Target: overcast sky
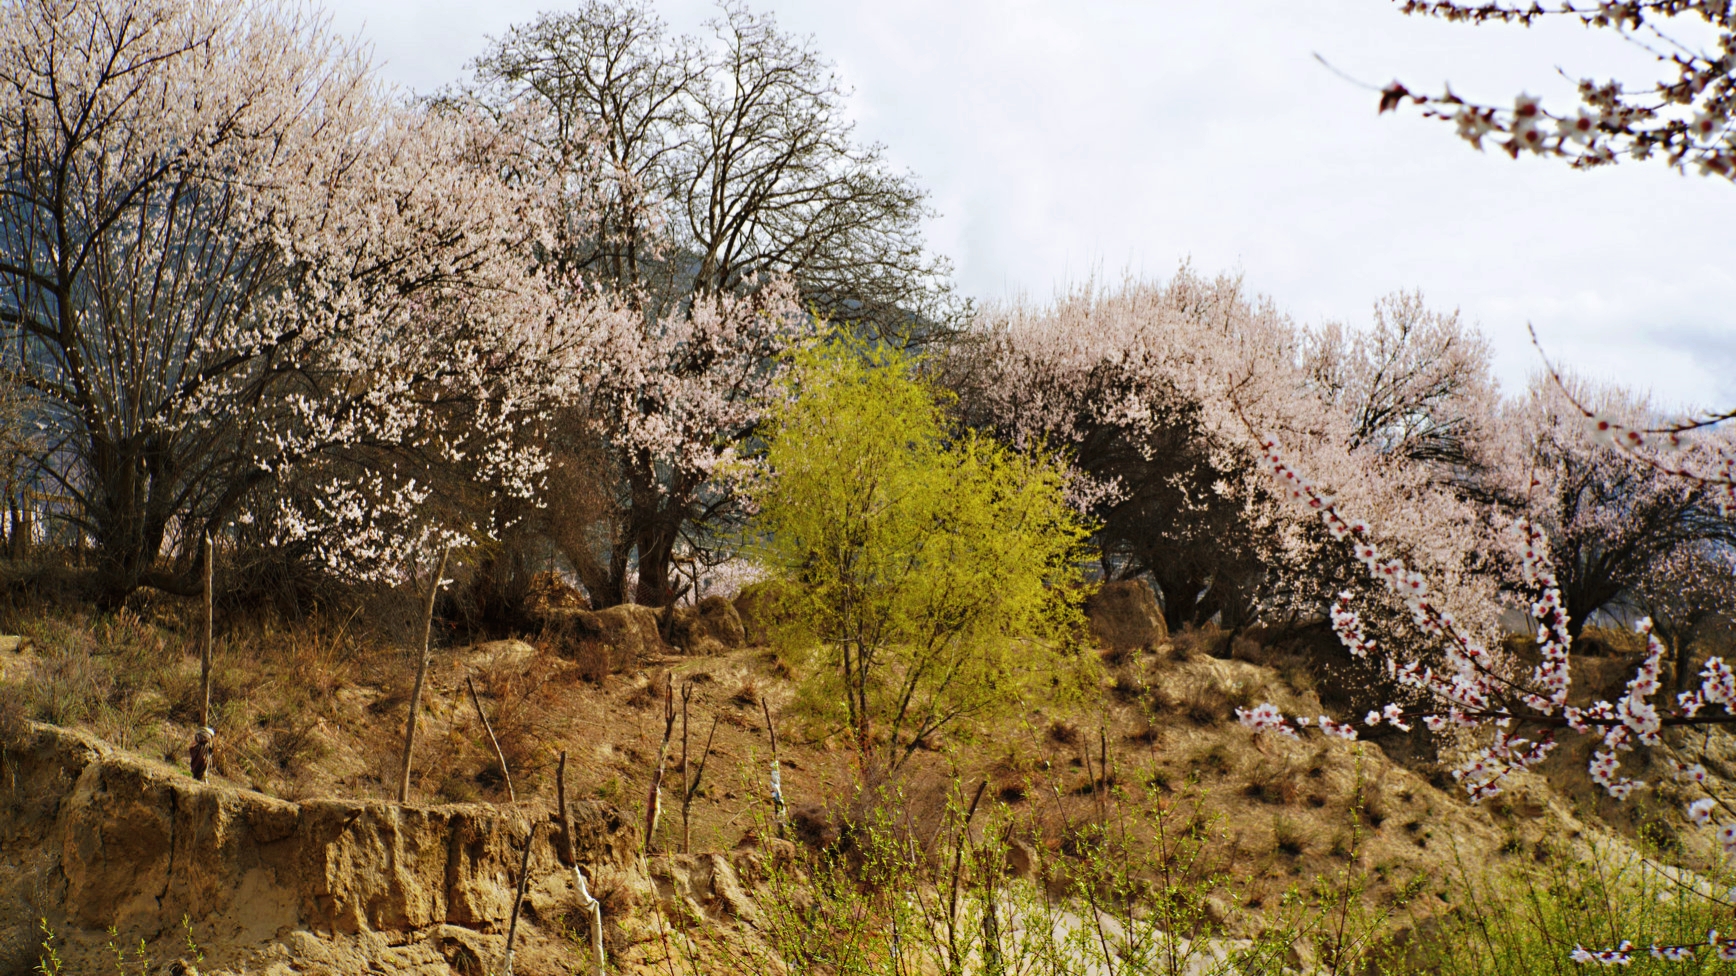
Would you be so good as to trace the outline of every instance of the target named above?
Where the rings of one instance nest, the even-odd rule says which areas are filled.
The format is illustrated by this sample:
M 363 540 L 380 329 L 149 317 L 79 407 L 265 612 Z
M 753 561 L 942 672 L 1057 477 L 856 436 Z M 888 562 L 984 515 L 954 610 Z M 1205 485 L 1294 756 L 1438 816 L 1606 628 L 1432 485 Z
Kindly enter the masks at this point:
M 1326 70 L 1316 53 L 1353 77 L 1435 91 L 1448 79 L 1463 96 L 1504 102 L 1523 89 L 1541 95 L 1547 107 L 1571 107 L 1571 89 L 1561 75 L 1650 77 L 1643 54 L 1613 38 L 1567 24 L 1535 29 L 1449 25 L 1400 16 L 1388 0 L 757 0 L 788 31 L 810 36 L 854 90 L 851 105 L 863 141 L 878 141 L 932 193 L 931 245 L 954 261 L 961 289 L 980 300 L 1045 299 L 1087 278 L 1168 277 L 1184 260 L 1205 273 L 1234 272 L 1299 320 L 1365 323 L 1376 297 L 1419 288 L 1433 307 L 1458 308 L 1494 340 L 1502 383 L 1515 391 L 1538 362 L 1524 328 L 1534 323 L 1549 353 L 1577 371 L 1648 388 L 1668 407 L 1736 402 L 1736 186 L 1678 174 L 1654 162 L 1578 174 L 1555 162 L 1476 153 L 1444 123 L 1375 114 L 1376 97 Z M 337 28 L 370 41 L 385 79 L 419 93 L 458 79 L 488 38 L 559 4 L 548 0 L 346 0 L 332 9 Z M 662 0 L 657 8 L 676 31 L 697 31 L 716 9 L 704 0 Z

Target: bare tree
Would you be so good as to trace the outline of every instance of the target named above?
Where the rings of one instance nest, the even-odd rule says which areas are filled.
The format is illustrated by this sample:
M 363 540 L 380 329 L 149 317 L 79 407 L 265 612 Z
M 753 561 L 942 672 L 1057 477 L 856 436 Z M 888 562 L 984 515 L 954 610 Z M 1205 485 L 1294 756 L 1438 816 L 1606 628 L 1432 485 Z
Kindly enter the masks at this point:
M 861 323 L 887 335 L 905 336 L 949 322 L 955 315 L 945 262 L 926 254 L 920 231 L 925 195 L 909 176 L 890 171 L 879 146 L 857 144 L 842 104 L 846 94 L 829 63 L 805 41 L 779 31 L 773 19 L 735 3 L 724 4 L 708 41 L 671 35 L 646 2 L 593 0 L 574 13 L 547 14 L 512 30 L 474 64 L 481 99 L 500 108 L 528 98 L 549 108 L 553 132 L 548 142 L 567 168 L 603 183 L 595 215 L 575 215 L 557 258 L 663 311 L 697 294 L 738 293 L 780 274 L 795 280 L 805 301 L 833 320 Z M 584 136 L 595 154 L 570 150 Z

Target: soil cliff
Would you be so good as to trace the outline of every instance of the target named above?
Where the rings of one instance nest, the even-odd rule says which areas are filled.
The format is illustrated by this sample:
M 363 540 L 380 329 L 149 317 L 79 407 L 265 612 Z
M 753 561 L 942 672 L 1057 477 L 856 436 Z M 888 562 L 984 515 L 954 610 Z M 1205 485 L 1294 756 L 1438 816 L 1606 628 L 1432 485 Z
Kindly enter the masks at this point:
M 0 973 L 34 972 L 49 932 L 68 973 L 112 970 L 118 947 L 132 957 L 142 943 L 155 971 L 178 960 L 208 973 L 479 973 L 499 969 L 516 876 L 528 833 L 533 835 L 527 901 L 519 926 L 513 970 L 523 976 L 568 971 L 573 947 L 565 924 L 576 908 L 570 872 L 556 862 L 547 814 L 477 804 L 426 806 L 326 799 L 292 803 L 234 787 L 196 782 L 168 766 L 123 754 L 85 734 L 34 723 L 7 738 L 0 760 Z M 608 804 L 581 800 L 573 805 L 576 855 L 603 894 L 646 885 L 635 864 L 639 833 Z

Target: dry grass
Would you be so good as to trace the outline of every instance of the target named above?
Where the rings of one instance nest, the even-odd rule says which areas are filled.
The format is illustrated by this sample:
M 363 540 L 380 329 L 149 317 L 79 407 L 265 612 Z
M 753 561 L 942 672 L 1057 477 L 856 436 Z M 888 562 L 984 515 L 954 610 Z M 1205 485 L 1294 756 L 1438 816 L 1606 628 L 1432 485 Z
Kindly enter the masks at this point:
M 1031 712 L 1015 730 L 976 729 L 914 760 L 898 811 L 918 845 L 929 843 L 948 806 L 986 781 L 981 818 L 998 809 L 1018 816 L 1031 845 L 1050 858 L 1088 857 L 1093 839 L 1114 822 L 1138 823 L 1161 805 L 1198 802 L 1217 859 L 1250 880 L 1249 899 L 1277 905 L 1299 876 L 1329 870 L 1354 847 L 1371 863 L 1393 863 L 1395 875 L 1438 866 L 1447 853 L 1437 838 L 1450 834 L 1464 851 L 1493 852 L 1505 839 L 1484 810 L 1469 811 L 1416 774 L 1390 764 L 1375 744 L 1252 737 L 1234 721 L 1234 709 L 1272 700 L 1291 713 L 1315 715 L 1325 710 L 1306 682 L 1255 642 L 1205 630 L 1178 634 L 1175 652 L 1125 658 L 1104 695 L 1074 712 Z M 730 849 L 765 816 L 765 777 L 770 748 L 758 710 L 764 700 L 776 716 L 791 692 L 781 657 L 758 648 L 707 658 L 655 658 L 597 683 L 589 680 L 583 662 L 520 644 L 508 650 L 446 646 L 436 651 L 415 765 L 414 795 L 425 800 L 505 802 L 504 780 L 463 685 L 471 676 L 502 745 L 521 802 L 546 802 L 555 756 L 567 750 L 570 793 L 615 802 L 630 821 L 639 819 L 661 732 L 664 680 L 692 680 L 696 738 L 720 717 L 707 788 L 694 805 L 694 849 Z M 224 777 L 280 796 L 389 797 L 394 792 L 414 654 L 399 640 L 334 614 L 288 624 L 233 621 L 223 628 L 215 697 Z M 125 747 L 183 763 L 197 712 L 197 659 L 185 610 L 165 600 L 128 615 L 13 610 L 0 629 L 29 634 L 37 647 L 18 682 L 9 656 L 0 685 L 0 727 L 32 717 L 82 725 Z M 780 725 L 783 784 L 793 810 L 839 834 L 827 800 L 846 818 L 869 810 L 849 802 L 857 771 L 844 743 Z M 658 843 L 667 850 L 679 836 L 679 805 L 668 791 Z M 1367 836 L 1351 845 L 1345 825 L 1354 820 Z

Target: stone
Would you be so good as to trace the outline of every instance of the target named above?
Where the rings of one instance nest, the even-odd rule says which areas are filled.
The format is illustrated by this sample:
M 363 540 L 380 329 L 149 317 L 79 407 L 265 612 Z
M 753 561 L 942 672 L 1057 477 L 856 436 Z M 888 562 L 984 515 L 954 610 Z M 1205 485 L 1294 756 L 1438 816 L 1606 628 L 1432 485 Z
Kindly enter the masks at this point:
M 1156 646 L 1168 639 L 1166 623 L 1151 586 L 1143 579 L 1104 582 L 1087 600 L 1084 609 L 1093 635 L 1103 649 L 1115 651 L 1136 650 Z

